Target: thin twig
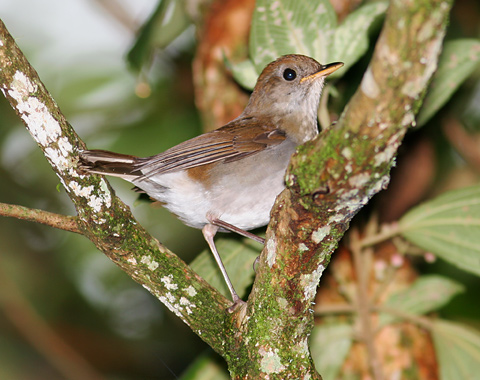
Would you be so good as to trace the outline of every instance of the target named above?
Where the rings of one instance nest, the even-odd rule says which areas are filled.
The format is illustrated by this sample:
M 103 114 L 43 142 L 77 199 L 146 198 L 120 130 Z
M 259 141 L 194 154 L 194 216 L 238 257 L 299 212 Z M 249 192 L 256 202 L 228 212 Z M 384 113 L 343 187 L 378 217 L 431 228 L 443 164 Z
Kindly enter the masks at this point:
M 57 214 L 42 210 L 29 208 L 24 206 L 0 203 L 0 216 L 4 216 L 24 220 L 35 222 L 50 226 L 55 228 L 80 234 L 82 234 L 82 232 L 78 226 L 77 222 L 78 218 L 73 216 L 69 216 Z
M 361 250 L 359 233 L 357 229 L 352 229 L 350 245 L 353 255 L 354 265 L 358 280 L 357 293 L 357 299 L 356 306 L 360 322 L 362 339 L 366 346 L 368 354 L 368 360 L 375 380 L 383 380 L 385 379 L 379 358 L 376 351 L 375 344 L 375 336 L 371 321 L 371 300 L 368 293 L 368 284 L 370 276 L 371 264 L 371 259 L 366 263 L 366 252 Z
M 315 308 L 315 316 L 321 316 L 335 314 L 351 314 L 355 312 L 356 310 L 352 305 L 348 304 L 322 304 L 322 305 Z
M 433 327 L 431 319 L 423 316 L 414 315 L 397 309 L 382 305 L 383 306 L 378 306 L 374 307 L 372 311 L 377 312 L 382 312 L 390 314 L 398 317 L 409 322 L 411 322 L 425 329 L 432 330 Z
M 112 0 L 94 0 L 93 2 L 104 9 L 111 17 L 131 33 L 135 33 L 139 28 L 139 22 L 132 17 L 132 15 L 120 1 Z
M 478 134 L 476 135 L 467 133 L 467 132 L 462 124 L 459 120 L 452 118 L 448 118 L 443 123 L 442 128 L 444 133 L 448 140 L 462 158 L 478 173 L 480 173 L 480 164 L 479 139 Z
M 415 324 L 423 328 L 431 330 L 432 328 L 432 324 L 431 319 L 423 316 L 420 316 L 405 312 L 401 310 L 393 308 L 383 305 L 374 305 L 369 308 L 369 313 L 387 313 L 398 317 L 404 320 Z M 353 306 L 346 304 L 328 304 L 317 307 L 315 311 L 315 316 L 322 316 L 336 314 L 352 314 L 358 311 Z
M 359 241 L 360 248 L 363 248 L 375 245 L 390 239 L 398 235 L 401 231 L 398 223 L 392 223 L 387 225 L 383 225 L 380 232 L 374 235 L 367 236 Z

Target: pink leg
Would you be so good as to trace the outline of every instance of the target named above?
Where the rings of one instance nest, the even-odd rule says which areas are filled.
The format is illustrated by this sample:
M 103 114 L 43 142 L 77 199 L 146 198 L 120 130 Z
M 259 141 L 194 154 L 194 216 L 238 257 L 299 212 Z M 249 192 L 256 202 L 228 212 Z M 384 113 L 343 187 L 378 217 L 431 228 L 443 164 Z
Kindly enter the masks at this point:
M 221 271 L 228 288 L 232 296 L 232 299 L 235 305 L 243 302 L 238 295 L 235 290 L 229 278 L 229 277 L 214 243 L 214 237 L 219 228 L 218 226 L 211 224 L 206 224 L 202 230 L 204 237 L 208 244 Z

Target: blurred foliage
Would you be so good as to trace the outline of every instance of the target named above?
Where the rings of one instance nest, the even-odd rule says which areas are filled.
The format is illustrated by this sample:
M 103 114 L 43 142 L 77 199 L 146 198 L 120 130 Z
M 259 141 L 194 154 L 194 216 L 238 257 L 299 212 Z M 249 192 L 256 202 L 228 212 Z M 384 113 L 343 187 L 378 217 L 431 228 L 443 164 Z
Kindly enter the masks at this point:
M 480 187 L 476 185 L 447 192 L 412 209 L 399 220 L 400 232 L 405 238 L 426 251 L 431 252 L 454 265 L 468 272 L 480 275 L 480 235 L 479 231 L 480 221 Z
M 0 224 L 0 261 L 1 271 L 52 328 L 105 377 L 123 379 L 176 378 L 193 362 L 183 378 L 224 378 L 222 366 L 213 365 L 209 356 L 197 356 L 208 348 L 179 320 L 98 252 L 90 242 L 80 236 L 17 220 L 2 217 Z M 144 24 L 131 46 L 124 67 L 131 66 L 139 71 L 129 72 L 124 68 L 112 69 L 95 63 L 95 59 L 79 60 L 76 64 L 43 66 L 40 75 L 71 123 L 90 148 L 98 148 L 145 156 L 157 153 L 200 133 L 200 119 L 194 106 L 191 65 L 194 53 L 193 26 L 180 2 L 161 1 Z M 480 149 L 480 68 L 470 63 L 479 57 L 465 54 L 456 63 L 467 65 L 468 69 L 446 66 L 444 75 L 458 74 L 455 83 L 431 99 L 433 112 L 423 111 L 422 132 L 412 131 L 406 140 L 398 161 L 399 167 L 393 171 L 392 187 L 399 177 L 403 184 L 403 194 L 413 192 L 417 184 L 400 176 L 402 163 L 411 154 L 409 150 L 421 136 L 433 146 L 432 156 L 426 157 L 434 162 L 428 176 L 432 178 L 415 202 L 451 189 L 478 183 L 480 170 L 440 130 L 448 124 L 446 116 L 459 120 L 471 137 L 470 142 Z M 64 214 L 72 214 L 74 210 L 51 169 L 5 100 L 0 98 L 0 201 L 43 209 Z M 8 294 L 0 278 L 0 379 L 61 379 L 60 375 L 7 316 Z M 366 68 L 378 28 L 374 23 L 384 10 L 384 3 L 368 3 L 349 16 L 353 19 L 368 15 L 370 28 L 359 28 L 357 48 L 346 51 L 351 39 L 342 28 L 349 18 L 341 22 L 334 37 L 328 36 L 339 56 L 331 55 L 333 60 L 344 60 L 347 53 L 352 57 L 342 79 L 337 80 L 331 109 L 339 113 L 357 87 Z M 186 227 L 164 210 L 138 200 L 127 183 L 112 178 L 111 182 L 122 199 L 131 206 L 136 217 L 151 233 L 189 262 L 206 247 L 200 232 Z M 480 287 L 478 277 L 467 274 L 438 260 L 434 264 L 421 263 L 418 268 L 424 273 L 436 273 L 453 279 L 448 296 L 455 294 L 462 284 L 465 291 L 441 310 L 441 315 L 480 327 L 480 311 L 476 304 Z M 459 0 L 454 8 L 447 37 L 449 49 L 454 49 L 455 39 L 480 39 L 480 8 L 476 0 Z M 253 55 L 263 43 L 257 20 L 256 39 L 250 42 L 251 60 L 240 64 L 229 62 L 235 77 L 242 79 L 242 83 L 249 87 L 267 58 Z M 335 356 L 337 364 L 324 357 L 328 374 L 335 374 L 351 343 L 349 324 L 327 324 L 314 333 L 314 337 L 340 336 L 337 348 L 343 354 Z M 472 337 L 463 327 L 439 321 L 435 342 L 445 356 L 456 333 L 467 340 Z M 34 64 L 41 48 L 29 45 L 27 34 L 16 40 Z M 149 91 L 147 98 L 137 96 L 139 82 L 148 81 Z M 210 273 L 208 257 L 205 253 L 195 261 Z M 226 239 L 224 250 L 238 251 L 237 240 Z M 258 250 L 250 246 L 249 263 Z M 427 279 L 416 284 L 431 289 Z M 478 347 L 478 337 L 473 337 L 472 347 Z M 330 9 L 329 17 L 334 20 L 335 16 Z M 318 42 L 311 40 L 312 50 Z M 340 47 L 338 41 L 349 42 Z M 405 170 L 411 174 L 413 166 Z M 15 22 L 22 23 L 20 15 Z
M 145 22 L 139 32 L 134 45 L 127 55 L 127 59 L 133 69 L 139 72 L 143 70 L 149 70 L 153 58 L 158 49 L 165 49 L 191 24 L 186 12 L 184 5 L 180 1 L 172 0 L 165 0 L 158 3 L 156 10 L 152 13 L 151 17 Z

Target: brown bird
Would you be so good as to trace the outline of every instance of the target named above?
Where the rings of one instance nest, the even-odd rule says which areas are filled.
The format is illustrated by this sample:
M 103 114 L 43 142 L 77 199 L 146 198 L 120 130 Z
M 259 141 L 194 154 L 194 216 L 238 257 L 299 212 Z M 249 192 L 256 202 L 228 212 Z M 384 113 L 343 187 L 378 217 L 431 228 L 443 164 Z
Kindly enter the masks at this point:
M 313 138 L 318 134 L 317 123 L 317 111 L 325 77 L 344 65 L 338 62 L 324 65 L 309 57 L 301 55 L 285 55 L 267 65 L 259 77 L 246 107 L 240 116 L 220 128 L 186 141 L 159 154 L 143 158 L 99 150 L 85 150 L 80 153 L 80 170 L 92 173 L 116 176 L 131 182 L 180 218 L 187 225 L 201 230 L 222 272 L 235 304 L 242 302 L 232 286 L 214 243 L 214 237 L 217 232 L 235 232 L 264 243 L 262 239 L 246 231 L 269 224 L 271 210 L 276 197 L 285 187 L 284 175 L 290 159 L 297 146 Z

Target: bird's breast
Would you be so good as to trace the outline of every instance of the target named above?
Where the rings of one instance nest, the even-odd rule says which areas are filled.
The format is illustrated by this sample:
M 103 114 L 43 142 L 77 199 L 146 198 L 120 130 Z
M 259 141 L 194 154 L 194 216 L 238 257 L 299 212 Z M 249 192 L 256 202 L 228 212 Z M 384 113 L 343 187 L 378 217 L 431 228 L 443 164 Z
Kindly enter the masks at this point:
M 247 230 L 266 225 L 269 221 L 270 212 L 276 197 L 285 188 L 284 177 L 291 156 L 295 150 L 296 144 L 288 139 L 280 144 L 235 161 L 225 162 L 221 161 L 185 170 L 152 176 L 134 183 L 152 197 L 163 203 L 165 207 L 180 218 L 185 224 L 197 228 L 201 228 L 208 223 L 207 216 L 217 218 L 243 229 Z

